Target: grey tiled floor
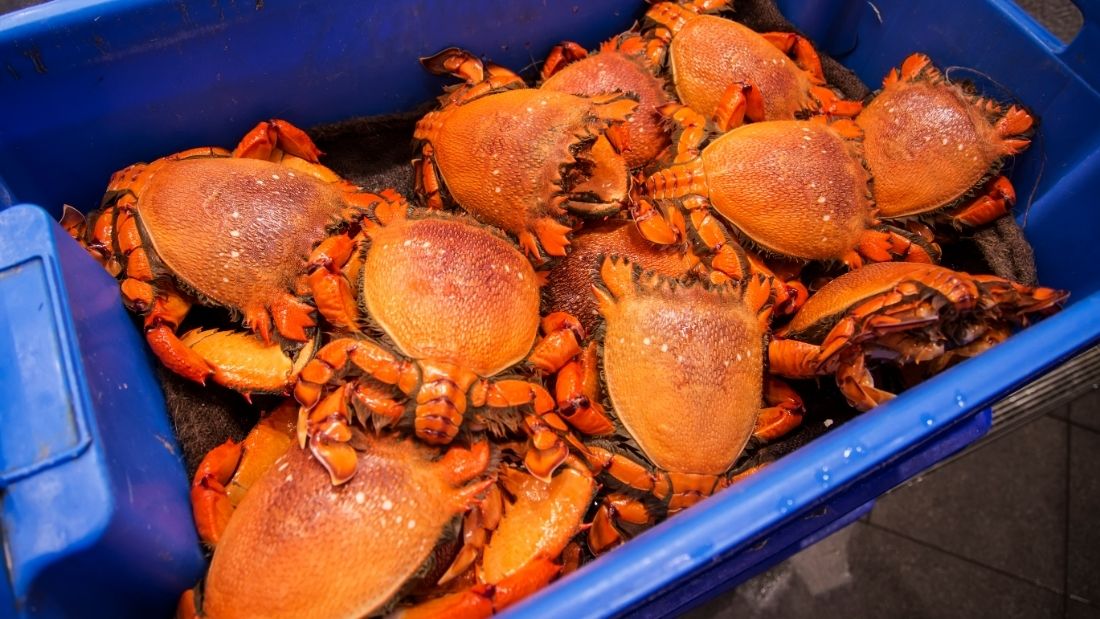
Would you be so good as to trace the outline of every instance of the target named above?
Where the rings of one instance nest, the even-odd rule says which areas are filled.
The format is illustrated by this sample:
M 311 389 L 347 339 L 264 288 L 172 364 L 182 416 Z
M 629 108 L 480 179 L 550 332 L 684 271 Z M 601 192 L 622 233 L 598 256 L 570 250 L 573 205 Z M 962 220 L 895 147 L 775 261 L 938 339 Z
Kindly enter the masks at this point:
M 735 617 L 947 617 L 988 618 L 1043 617 L 1100 618 L 1100 488 L 1100 391 L 1092 391 L 1058 410 L 882 497 L 867 517 L 740 586 L 736 590 L 686 615 L 691 619 Z

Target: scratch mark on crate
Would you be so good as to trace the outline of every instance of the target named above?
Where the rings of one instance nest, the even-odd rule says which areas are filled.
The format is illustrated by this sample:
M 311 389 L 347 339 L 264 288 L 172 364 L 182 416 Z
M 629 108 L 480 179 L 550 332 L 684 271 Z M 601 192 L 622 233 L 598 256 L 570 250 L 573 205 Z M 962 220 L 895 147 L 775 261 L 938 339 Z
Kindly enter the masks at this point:
M 24 55 L 31 60 L 34 65 L 35 71 L 40 74 L 47 74 L 47 69 L 43 61 L 41 53 L 39 49 L 35 47 L 25 52 Z
M 6 68 L 8 72 L 13 78 L 17 80 L 21 79 L 21 75 L 16 69 L 16 68 L 9 63 L 5 63 Z
M 175 448 L 171 441 L 159 434 L 156 434 L 155 437 L 169 453 L 173 455 L 177 455 Z
M 177 7 L 181 14 L 183 22 L 187 25 L 191 25 L 192 21 L 190 17 L 188 8 L 186 2 L 178 2 Z
M 110 50 L 109 46 L 103 37 L 99 35 L 95 35 L 92 39 L 94 46 L 103 54 L 107 54 Z

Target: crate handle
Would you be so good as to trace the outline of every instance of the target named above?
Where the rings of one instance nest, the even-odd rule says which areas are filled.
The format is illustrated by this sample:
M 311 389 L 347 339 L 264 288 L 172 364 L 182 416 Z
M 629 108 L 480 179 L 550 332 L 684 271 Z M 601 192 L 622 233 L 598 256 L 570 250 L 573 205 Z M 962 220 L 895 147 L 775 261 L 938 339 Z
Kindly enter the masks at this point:
M 13 386 L 0 405 L 0 423 L 5 429 L 0 438 L 0 489 L 77 457 L 88 448 L 92 440 L 86 416 L 88 398 L 81 388 L 74 362 L 75 331 L 65 310 L 64 297 L 65 286 L 56 257 L 49 250 L 38 251 L 53 245 L 49 229 L 39 223 L 46 215 L 36 208 L 14 207 L 0 212 L 0 228 L 5 237 L 27 242 L 0 243 L 0 356 L 6 357 L 0 366 L 0 384 Z

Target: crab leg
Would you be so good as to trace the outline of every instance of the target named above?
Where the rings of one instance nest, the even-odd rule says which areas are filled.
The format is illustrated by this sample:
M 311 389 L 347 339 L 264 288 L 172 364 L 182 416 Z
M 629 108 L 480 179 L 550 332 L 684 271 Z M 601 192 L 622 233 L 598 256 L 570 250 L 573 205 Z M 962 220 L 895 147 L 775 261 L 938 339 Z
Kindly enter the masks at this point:
M 613 433 L 615 428 L 600 402 L 599 387 L 599 375 L 596 343 L 590 343 L 579 355 L 576 360 L 570 362 L 560 369 L 556 377 L 555 392 L 559 414 L 573 427 L 587 435 L 600 435 Z
M 771 43 L 782 52 L 791 56 L 797 65 L 808 73 L 816 84 L 824 84 L 825 80 L 820 59 L 816 51 L 808 40 L 794 33 L 778 32 L 771 32 L 760 35 Z
M 516 379 L 494 380 L 483 379 L 474 384 L 469 396 L 470 405 L 477 407 L 486 406 L 493 408 L 511 408 L 530 405 L 534 412 L 525 416 L 525 426 L 530 439 L 524 461 L 528 471 L 539 479 L 549 480 L 555 470 L 567 459 L 569 449 L 558 433 L 568 432 L 568 426 L 554 412 L 554 400 L 541 384 Z
M 862 411 L 868 410 L 895 397 L 892 393 L 875 388 L 873 378 L 866 367 L 864 355 L 857 346 L 839 365 L 836 374 L 837 383 L 840 390 L 852 406 Z
M 642 236 L 651 242 L 660 245 L 669 245 L 678 243 L 686 237 L 686 227 L 683 217 L 678 208 L 673 208 L 664 213 L 651 202 L 642 198 L 638 198 L 631 201 L 629 208 L 631 217 Z
M 691 19 L 700 14 L 712 12 L 724 8 L 730 4 L 729 0 L 694 0 L 688 3 L 670 2 L 661 2 L 656 4 L 646 13 L 646 17 L 666 28 L 674 35 Z
M 434 150 L 429 142 L 425 141 L 421 148 L 421 157 L 413 161 L 414 167 L 415 189 L 416 193 L 424 197 L 425 203 L 428 208 L 438 210 L 443 208 L 443 202 L 441 194 L 441 184 L 438 169 L 434 160 Z
M 300 373 L 294 394 L 301 407 L 299 412 L 298 435 L 299 445 L 304 448 L 307 444 L 329 472 L 335 486 L 350 480 L 356 469 L 358 459 L 348 442 L 351 440 L 350 419 L 347 406 L 353 384 L 347 383 L 321 399 L 323 386 L 334 381 L 341 380 L 352 367 L 385 384 L 395 385 L 406 394 L 412 393 L 420 382 L 420 374 L 415 365 L 399 358 L 372 341 L 342 338 L 325 345 Z
M 541 78 L 545 81 L 568 65 L 583 59 L 588 56 L 587 50 L 577 43 L 570 41 L 565 41 L 553 47 L 549 53 L 541 71 Z
M 729 85 L 720 99 L 714 114 L 714 121 L 720 131 L 725 132 L 742 125 L 747 117 L 752 122 L 765 120 L 764 100 L 758 88 L 748 82 L 736 82 Z
M 688 162 L 698 158 L 701 144 L 707 138 L 705 117 L 689 107 L 675 103 L 669 103 L 658 108 L 658 112 L 679 126 L 678 135 L 674 136 L 675 148 L 675 154 L 674 163 L 678 164 Z M 693 181 L 697 176 L 699 181 L 706 180 L 701 176 L 695 173 L 690 175 Z M 705 195 L 705 190 L 692 192 Z M 736 83 L 731 88 L 736 87 Z
M 757 419 L 753 436 L 764 441 L 772 441 L 785 435 L 799 426 L 802 421 L 804 410 L 802 399 L 797 392 L 784 382 L 768 376 L 765 380 L 765 401 L 769 406 L 761 410 Z
M 662 67 L 671 33 L 663 28 L 658 28 L 647 36 L 632 32 L 625 33 L 608 41 L 601 45 L 601 52 L 618 51 L 627 55 L 638 57 L 651 68 Z
M 432 73 L 438 75 L 450 74 L 465 81 L 466 85 L 455 90 L 449 95 L 447 104 L 465 103 L 496 90 L 507 88 L 521 88 L 526 86 L 519 76 L 504 67 L 490 63 L 486 64 L 468 51 L 452 47 L 431 56 L 420 59 L 421 64 Z
M 266 160 L 279 162 L 285 152 L 311 163 L 317 163 L 322 153 L 304 131 L 284 120 L 273 119 L 259 123 L 243 137 L 233 152 L 234 157 Z
M 1016 200 L 1016 196 L 1013 186 L 1005 176 L 998 176 L 985 185 L 978 196 L 951 212 L 949 216 L 952 221 L 964 225 L 975 227 L 989 223 L 1010 212 Z
M 861 236 L 857 247 L 845 255 L 842 260 L 849 269 L 860 268 L 866 260 L 873 262 L 886 262 L 898 260 L 934 264 L 941 255 L 938 245 L 928 242 L 918 234 L 887 225 L 865 230 Z
M 1029 146 L 1030 139 L 1023 136 L 1034 126 L 1034 118 L 1025 110 L 1013 104 L 1005 114 L 994 126 L 997 133 L 1003 140 L 1002 146 L 1007 155 L 1017 154 Z
M 613 492 L 605 496 L 599 506 L 588 531 L 587 540 L 590 551 L 594 554 L 598 555 L 624 542 L 623 535 L 614 524 L 621 521 L 641 526 L 649 525 L 653 523 L 655 519 L 646 506 L 639 500 L 623 493 Z
M 190 308 L 190 303 L 181 295 L 174 291 L 163 291 L 155 300 L 144 321 L 146 338 L 153 352 L 168 369 L 192 381 L 202 384 L 214 373 L 214 369 L 204 358 L 182 342 L 176 335 L 176 330 Z M 126 283 L 138 280 L 127 279 L 123 283 L 123 297 L 128 295 Z
M 191 489 L 191 497 L 195 521 L 201 539 L 212 548 L 217 544 L 234 509 L 248 489 L 292 444 L 293 420 L 296 412 L 292 400 L 287 400 L 259 422 L 240 444 L 230 440 L 208 452 L 199 465 L 194 477 Z
M 585 338 L 584 330 L 579 320 L 565 312 L 554 312 L 542 319 L 541 326 L 544 336 L 535 346 L 528 359 L 531 364 L 546 373 L 552 373 L 560 369 L 573 358 L 581 352 L 580 344 Z

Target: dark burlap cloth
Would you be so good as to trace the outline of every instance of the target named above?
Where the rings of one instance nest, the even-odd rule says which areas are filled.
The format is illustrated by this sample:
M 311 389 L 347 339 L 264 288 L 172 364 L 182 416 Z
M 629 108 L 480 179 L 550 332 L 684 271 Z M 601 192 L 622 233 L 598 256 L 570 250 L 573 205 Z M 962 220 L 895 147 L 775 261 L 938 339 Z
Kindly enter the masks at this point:
M 413 194 L 413 176 L 410 161 L 416 156 L 412 146 L 412 134 L 416 119 L 435 104 L 427 101 L 422 108 L 404 115 L 356 119 L 312 128 L 309 133 L 325 154 L 322 162 L 352 182 L 371 190 L 392 187 L 411 198 Z M 189 475 L 193 473 L 203 454 L 228 438 L 241 440 L 255 422 L 259 410 L 270 410 L 279 402 L 275 397 L 256 398 L 251 406 L 238 394 L 216 387 L 200 388 L 163 369 L 160 373 L 167 397 L 168 407 L 184 452 Z M 1034 283 L 1035 273 L 1032 251 L 1012 217 L 1005 217 L 992 226 L 962 238 L 955 244 L 945 248 L 944 262 L 947 266 L 971 271 L 992 273 L 1026 283 Z M 808 414 L 802 427 L 784 439 L 758 450 L 750 449 L 745 456 L 753 461 L 774 459 L 796 449 L 833 426 L 858 414 L 847 406 L 831 383 L 831 377 L 818 380 L 825 388 L 819 388 L 815 381 L 796 382 L 794 386 L 806 400 Z M 796 31 L 781 15 L 771 0 L 738 0 L 734 18 L 759 31 Z M 873 92 L 858 77 L 831 58 L 821 55 L 827 79 L 850 99 L 861 99 Z M 209 318 L 212 314 L 200 314 L 188 322 Z M 639 15 L 646 9 L 640 4 Z

